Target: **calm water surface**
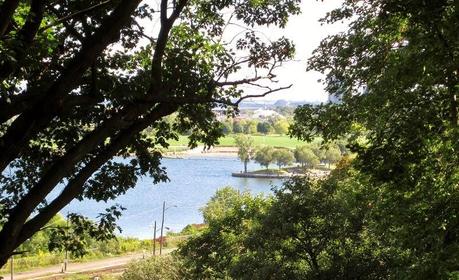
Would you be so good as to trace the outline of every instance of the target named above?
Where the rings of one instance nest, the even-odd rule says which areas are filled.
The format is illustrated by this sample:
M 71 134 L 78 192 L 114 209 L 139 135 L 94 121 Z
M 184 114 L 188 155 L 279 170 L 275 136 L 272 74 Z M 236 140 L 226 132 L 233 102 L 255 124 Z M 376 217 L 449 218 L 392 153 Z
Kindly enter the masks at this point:
M 195 223 L 202 223 L 203 219 L 199 210 L 220 187 L 231 186 L 240 190 L 248 190 L 253 194 L 272 194 L 272 186 L 278 186 L 283 182 L 280 180 L 231 177 L 231 173 L 240 171 L 244 165 L 236 158 L 227 158 L 193 157 L 185 159 L 164 159 L 162 163 L 167 169 L 170 182 L 153 185 L 152 180 L 146 177 L 139 179 L 137 186 L 115 200 L 105 203 L 86 200 L 82 202 L 75 200 L 61 212 L 65 213 L 68 211 L 82 214 L 94 218 L 107 207 L 117 203 L 127 208 L 118 222 L 122 229 L 121 235 L 142 238 L 151 238 L 153 234 L 153 223 L 156 219 L 158 227 L 161 221 L 162 202 L 166 200 L 165 226 L 174 231 L 179 231 L 188 224 Z M 253 163 L 249 165 L 249 170 L 260 169 L 259 165 Z

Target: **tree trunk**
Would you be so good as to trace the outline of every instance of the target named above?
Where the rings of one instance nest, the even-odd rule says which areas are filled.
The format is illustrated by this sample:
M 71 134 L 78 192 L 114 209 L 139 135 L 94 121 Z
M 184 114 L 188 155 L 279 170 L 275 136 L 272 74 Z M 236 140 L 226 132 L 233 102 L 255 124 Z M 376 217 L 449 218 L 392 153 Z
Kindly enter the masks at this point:
M 73 179 L 69 181 L 63 192 L 31 219 L 24 223 L 20 223 L 18 219 L 8 221 L 0 232 L 0 267 L 4 265 L 17 247 L 31 237 L 44 226 L 54 216 L 77 196 L 82 193 L 84 184 L 88 178 L 121 149 L 127 145 L 133 135 L 140 132 L 154 122 L 163 117 L 172 113 L 177 110 L 177 106 L 163 106 L 147 115 L 140 121 L 123 130 L 115 137 L 110 145 L 96 157 L 85 166 Z M 17 211 L 25 211 L 25 207 L 21 207 Z M 31 211 L 26 211 L 28 217 Z
M 247 167 L 248 161 L 246 161 L 248 160 L 244 161 L 244 173 L 247 173 Z
M 12 16 L 17 8 L 19 4 L 19 0 L 7 0 L 1 5 L 0 10 L 0 37 L 2 37 L 6 32 L 11 21 Z
M 12 251 L 10 254 L 6 255 L 4 255 L 0 254 L 0 267 L 3 267 L 5 265 L 12 254 Z

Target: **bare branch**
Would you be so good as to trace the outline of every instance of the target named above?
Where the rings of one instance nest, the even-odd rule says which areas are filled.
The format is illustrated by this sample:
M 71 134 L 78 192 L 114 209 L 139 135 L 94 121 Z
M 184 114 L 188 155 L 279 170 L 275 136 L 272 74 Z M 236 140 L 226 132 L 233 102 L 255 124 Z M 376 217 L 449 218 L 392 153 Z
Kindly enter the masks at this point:
M 219 80 L 231 70 L 235 67 L 239 65 L 241 65 L 250 61 L 250 59 L 249 58 L 245 58 L 238 61 L 237 62 L 235 61 L 234 60 L 232 56 L 228 55 L 229 58 L 233 59 L 233 64 L 232 64 L 223 70 L 219 76 L 218 76 L 217 80 Z
M 224 86 L 233 86 L 237 85 L 246 84 L 248 83 L 257 81 L 261 79 L 267 78 L 268 77 L 263 77 L 260 76 L 256 77 L 244 79 L 232 81 L 219 82 L 215 82 L 216 85 L 221 87 Z
M 177 8 L 173 11 L 171 16 L 167 19 L 167 0 L 161 0 L 161 26 L 156 43 L 155 51 L 153 55 L 151 72 L 152 84 L 156 87 L 161 84 L 162 76 L 162 62 L 167 42 L 169 37 L 169 33 L 175 21 L 178 17 L 185 6 L 188 0 L 182 0 L 178 3 Z
M 276 89 L 271 89 L 267 91 L 262 94 L 247 95 L 240 98 L 234 104 L 233 102 L 234 106 L 238 106 L 243 100 L 250 98 L 255 98 L 264 97 L 272 93 L 291 88 L 293 86 L 291 83 L 291 85 L 283 87 L 275 88 Z

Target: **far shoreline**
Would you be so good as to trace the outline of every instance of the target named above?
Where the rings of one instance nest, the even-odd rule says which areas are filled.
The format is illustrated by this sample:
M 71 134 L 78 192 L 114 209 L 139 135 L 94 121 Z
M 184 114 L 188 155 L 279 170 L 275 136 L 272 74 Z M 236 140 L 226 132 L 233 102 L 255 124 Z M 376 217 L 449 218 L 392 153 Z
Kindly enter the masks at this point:
M 226 157 L 237 158 L 237 154 L 238 150 L 237 147 L 213 147 L 208 150 L 204 150 L 204 146 L 198 146 L 197 148 L 191 149 L 174 152 L 169 151 L 165 153 L 164 158 L 177 158 L 202 157 L 211 157 L 222 158 Z

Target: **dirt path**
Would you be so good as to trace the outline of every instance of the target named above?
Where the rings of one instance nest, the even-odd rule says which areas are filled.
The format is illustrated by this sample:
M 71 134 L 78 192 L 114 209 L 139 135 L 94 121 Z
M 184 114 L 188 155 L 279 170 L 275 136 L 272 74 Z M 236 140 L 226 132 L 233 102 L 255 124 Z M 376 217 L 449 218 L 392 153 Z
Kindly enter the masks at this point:
M 67 269 L 67 273 L 61 273 L 62 265 L 56 265 L 24 272 L 19 272 L 14 274 L 14 280 L 53 279 L 61 279 L 62 276 L 70 274 L 103 271 L 125 267 L 129 262 L 151 256 L 151 254 L 146 254 L 138 253 L 129 255 L 98 260 L 79 263 L 69 263 Z M 173 251 L 175 249 L 164 249 L 162 253 L 167 254 Z M 10 274 L 0 276 L 5 280 L 11 279 Z

